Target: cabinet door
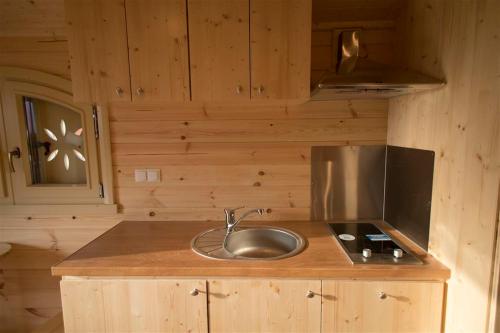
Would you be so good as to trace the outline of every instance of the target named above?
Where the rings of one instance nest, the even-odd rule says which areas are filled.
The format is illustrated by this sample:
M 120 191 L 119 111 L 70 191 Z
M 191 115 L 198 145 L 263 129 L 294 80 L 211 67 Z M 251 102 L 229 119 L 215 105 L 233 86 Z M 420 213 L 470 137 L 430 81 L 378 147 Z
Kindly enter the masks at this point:
M 321 281 L 297 280 L 258 280 L 215 280 L 209 281 L 209 319 L 211 332 L 319 332 L 321 320 L 321 299 L 319 295 L 321 291 Z M 309 290 L 316 293 L 313 297 L 308 297 Z
M 189 81 L 189 61 L 188 54 L 186 1 L 182 0 L 126 0 L 127 16 L 127 26 L 131 77 L 133 97 L 134 101 L 149 101 L 153 100 L 181 102 L 190 100 Z
M 251 10 L 250 35 L 251 61 L 252 99 L 299 99 L 308 98 L 310 93 L 311 26 L 311 14 L 312 0 L 250 0 Z
M 249 0 L 188 0 L 191 79 L 192 101 L 244 101 L 250 99 L 249 36 Z
M 100 280 L 61 280 L 61 291 L 65 332 L 181 332 L 208 332 L 207 314 L 206 281 L 202 280 L 135 279 L 104 279 Z M 199 293 L 191 296 L 191 290 L 198 289 Z
M 323 281 L 322 290 L 323 297 L 322 324 L 323 332 L 441 332 L 441 327 L 443 300 L 443 283 L 436 282 L 382 281 Z
M 125 10 L 124 0 L 65 0 L 65 7 L 68 30 L 68 35 L 74 102 L 84 102 L 130 101 L 130 81 L 126 31 Z

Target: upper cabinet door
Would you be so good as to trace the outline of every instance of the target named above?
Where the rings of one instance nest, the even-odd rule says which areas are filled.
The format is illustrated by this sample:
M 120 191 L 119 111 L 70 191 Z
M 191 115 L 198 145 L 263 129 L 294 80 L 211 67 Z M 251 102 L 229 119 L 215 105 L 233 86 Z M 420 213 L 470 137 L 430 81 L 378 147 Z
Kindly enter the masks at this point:
M 187 21 L 186 4 L 184 0 L 126 0 L 130 66 L 133 98 L 134 101 L 148 101 L 152 100 L 182 102 L 190 100 L 189 79 L 189 62 L 187 32 Z
M 125 12 L 124 0 L 65 0 L 65 6 L 68 29 L 68 34 L 73 92 L 73 98 L 75 102 L 130 101 L 130 80 L 127 47 Z
M 312 7 L 311 0 L 250 0 L 251 11 L 250 38 L 251 57 L 252 99 L 298 99 L 309 98 L 310 93 L 311 15 Z
M 193 101 L 242 101 L 249 100 L 250 96 L 249 43 L 249 0 L 188 0 L 189 34 L 191 69 L 191 85 Z

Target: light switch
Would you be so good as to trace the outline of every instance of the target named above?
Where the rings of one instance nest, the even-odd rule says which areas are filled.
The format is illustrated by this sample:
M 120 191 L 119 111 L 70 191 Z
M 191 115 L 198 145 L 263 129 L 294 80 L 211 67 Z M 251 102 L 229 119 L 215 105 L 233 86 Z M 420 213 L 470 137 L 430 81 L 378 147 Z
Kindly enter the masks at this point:
M 150 182 L 158 182 L 161 180 L 160 177 L 160 169 L 147 169 L 147 181 Z
M 134 175 L 135 177 L 135 182 L 143 182 L 147 181 L 147 170 L 145 169 L 135 169 Z

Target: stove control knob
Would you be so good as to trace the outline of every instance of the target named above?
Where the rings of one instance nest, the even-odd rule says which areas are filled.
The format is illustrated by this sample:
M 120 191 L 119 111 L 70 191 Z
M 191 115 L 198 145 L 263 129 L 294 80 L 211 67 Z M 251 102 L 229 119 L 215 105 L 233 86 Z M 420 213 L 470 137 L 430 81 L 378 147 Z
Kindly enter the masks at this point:
M 365 248 L 364 250 L 363 248 L 362 255 L 365 258 L 370 258 L 372 256 L 372 252 L 371 249 Z
M 404 253 L 402 249 L 397 248 L 393 250 L 393 256 L 398 259 L 403 257 Z

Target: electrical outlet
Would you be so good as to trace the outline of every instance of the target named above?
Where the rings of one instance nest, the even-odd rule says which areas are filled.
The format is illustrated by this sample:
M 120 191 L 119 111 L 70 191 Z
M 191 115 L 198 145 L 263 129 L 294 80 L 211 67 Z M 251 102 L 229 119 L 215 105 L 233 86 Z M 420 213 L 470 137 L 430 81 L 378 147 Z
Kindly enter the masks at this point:
M 134 174 L 135 182 L 146 182 L 147 180 L 147 170 L 145 169 L 135 169 Z
M 147 181 L 150 182 L 160 182 L 161 180 L 161 170 L 159 169 L 147 169 Z

